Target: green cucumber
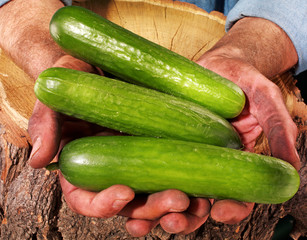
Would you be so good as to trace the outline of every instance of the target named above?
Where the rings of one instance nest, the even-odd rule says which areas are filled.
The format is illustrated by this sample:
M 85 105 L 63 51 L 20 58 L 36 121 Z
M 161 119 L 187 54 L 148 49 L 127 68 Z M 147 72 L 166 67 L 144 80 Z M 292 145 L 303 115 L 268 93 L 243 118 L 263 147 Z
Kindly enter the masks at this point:
M 232 118 L 240 114 L 245 104 L 245 96 L 242 90 L 234 83 L 184 57 L 139 36 L 111 22 L 87 9 L 75 6 L 68 6 L 58 10 L 54 15 L 50 23 L 50 31 L 51 35 L 57 44 L 69 54 L 101 68 L 102 69 L 124 80 L 136 83 L 192 101 L 204 106 L 210 110 L 225 118 Z
M 277 204 L 287 201 L 297 192 L 300 182 L 298 173 L 289 163 L 272 157 L 226 148 L 210 145 L 177 140 L 130 136 L 98 136 L 77 139 L 67 144 L 60 153 L 58 166 L 65 178 L 73 185 L 91 191 L 99 191 L 116 184 L 121 184 L 129 186 L 137 193 L 151 193 L 171 189 L 177 189 L 186 193 L 190 196 L 220 199 L 233 199 L 246 202 L 267 203 Z
M 189 101 L 160 92 L 118 80 L 112 79 L 97 75 L 65 68 L 49 68 L 40 74 L 35 84 L 34 90 L 37 97 L 40 101 L 54 110 L 72 116 L 106 127 L 134 135 L 139 135 L 177 139 L 205 143 L 232 148 L 241 148 L 241 143 L 239 135 L 228 121 L 201 106 Z

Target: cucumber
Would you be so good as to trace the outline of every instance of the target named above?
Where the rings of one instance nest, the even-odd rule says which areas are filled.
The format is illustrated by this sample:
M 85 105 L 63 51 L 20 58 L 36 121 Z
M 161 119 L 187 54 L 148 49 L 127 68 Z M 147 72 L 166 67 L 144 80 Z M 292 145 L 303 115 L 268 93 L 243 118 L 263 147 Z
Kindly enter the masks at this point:
M 197 103 L 203 106 L 225 118 L 233 118 L 240 114 L 245 104 L 245 96 L 242 90 L 234 83 L 184 57 L 139 36 L 109 21 L 87 9 L 75 6 L 67 6 L 58 10 L 54 15 L 50 23 L 50 31 L 51 35 L 57 44 L 67 53 L 96 66 L 122 79 L 177 96 Z
M 34 86 L 34 91 L 38 99 L 53 110 L 113 129 L 129 134 L 136 135 L 177 139 L 205 143 L 232 148 L 241 148 L 241 143 L 239 135 L 228 121 L 201 106 L 189 101 L 160 92 L 118 80 L 112 79 L 97 75 L 75 70 L 63 68 L 49 68 L 40 74 Z
M 97 136 L 77 139 L 67 144 L 62 150 L 59 157 L 58 167 L 66 179 L 73 185 L 91 191 L 99 191 L 116 184 L 121 184 L 129 186 L 137 193 L 151 193 L 171 189 L 177 189 L 195 197 L 205 197 L 217 199 L 233 199 L 246 202 L 267 203 L 277 204 L 287 201 L 297 192 L 300 182 L 298 173 L 289 163 L 272 157 L 226 148 L 210 145 L 177 140 L 130 136 Z

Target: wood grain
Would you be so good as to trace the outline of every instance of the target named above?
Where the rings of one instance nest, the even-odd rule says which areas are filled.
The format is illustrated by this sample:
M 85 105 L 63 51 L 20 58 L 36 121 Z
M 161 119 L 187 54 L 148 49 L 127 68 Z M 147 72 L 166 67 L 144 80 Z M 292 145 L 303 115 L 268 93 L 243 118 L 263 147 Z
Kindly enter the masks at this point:
M 33 107 L 35 100 L 35 96 L 33 91 L 34 81 L 21 69 L 0 49 L 0 94 L 1 108 L 0 115 L 1 123 L 5 128 L 5 133 L 2 133 L 7 141 L 13 143 L 17 146 L 23 147 L 29 139 L 26 132 L 27 128 L 28 120 L 31 115 Z M 25 139 L 19 139 L 21 135 Z
M 191 4 L 177 1 L 151 0 L 140 1 L 136 0 L 129 1 L 125 0 L 113 0 L 101 1 L 89 0 L 76 3 L 76 5 L 86 7 L 129 30 L 141 36 L 167 48 L 192 60 L 197 60 L 202 54 L 213 46 L 225 33 L 225 17 L 223 14 L 216 12 L 209 13 Z

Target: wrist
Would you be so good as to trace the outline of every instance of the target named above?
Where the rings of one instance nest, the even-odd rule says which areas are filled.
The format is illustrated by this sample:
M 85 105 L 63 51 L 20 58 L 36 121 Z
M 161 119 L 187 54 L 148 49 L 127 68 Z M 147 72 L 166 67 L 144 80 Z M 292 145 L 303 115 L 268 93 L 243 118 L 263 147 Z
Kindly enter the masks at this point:
M 48 67 L 52 66 L 53 64 L 63 53 L 52 39 L 49 33 L 49 23 L 52 16 L 55 11 L 64 5 L 58 0 L 51 0 L 47 1 L 39 0 L 15 0 L 6 4 L 0 8 L 0 30 L 1 34 L 0 39 L 0 46 L 12 59 L 19 66 L 33 78 L 36 78 L 41 71 Z
M 287 34 L 278 26 L 272 22 L 261 18 L 247 17 L 238 21 L 222 39 L 211 49 L 203 56 L 207 57 L 211 56 L 223 56 L 229 58 L 234 58 L 250 64 L 267 77 L 272 77 L 292 68 L 298 62 L 298 57 L 294 46 Z

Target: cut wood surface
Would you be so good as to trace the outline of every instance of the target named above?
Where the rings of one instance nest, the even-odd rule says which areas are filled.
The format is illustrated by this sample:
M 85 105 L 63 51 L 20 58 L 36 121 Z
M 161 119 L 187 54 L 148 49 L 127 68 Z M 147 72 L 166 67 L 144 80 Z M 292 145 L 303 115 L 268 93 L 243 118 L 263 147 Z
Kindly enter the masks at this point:
M 143 1 L 136 0 L 128 1 L 123 0 L 117 1 L 97 1 L 93 0 L 84 2 L 77 4 L 88 8 L 127 29 L 186 57 L 193 60 L 197 60 L 204 52 L 212 47 L 225 33 L 225 16 L 218 12 L 208 13 L 190 4 L 176 1 L 153 0 Z
M 31 141 L 27 132 L 27 124 L 33 108 L 35 100 L 33 89 L 34 81 L 23 71 L 0 49 L 0 169 L 1 173 L 0 192 L 0 239 L 133 239 L 124 228 L 125 218 L 117 216 L 106 220 L 86 217 L 74 213 L 68 208 L 62 195 L 56 172 L 50 172 L 43 169 L 35 170 L 29 167 L 26 163 L 31 149 Z M 208 13 L 190 4 L 167 0 L 112 0 L 106 1 L 88 0 L 73 3 L 88 8 L 116 23 L 142 36 L 195 61 L 206 51 L 212 47 L 224 34 L 225 17 L 217 12 Z M 288 110 L 299 128 L 299 135 L 297 141 L 297 148 L 303 165 L 300 171 L 301 181 L 300 189 L 293 199 L 283 204 L 274 205 L 266 204 L 257 204 L 250 216 L 237 225 L 229 225 L 218 223 L 210 219 L 197 231 L 186 236 L 165 233 L 158 225 L 152 232 L 142 239 L 202 239 L 206 240 L 225 239 L 270 239 L 273 233 L 274 228 L 279 219 L 289 214 L 295 217 L 296 223 L 292 235 L 294 239 L 307 234 L 307 208 L 306 204 L 307 188 L 306 178 L 307 174 L 306 160 L 307 152 L 307 108 L 300 96 L 300 91 L 295 85 L 295 81 L 289 72 L 271 79 L 281 88 Z M 261 135 L 256 147 L 256 152 L 269 155 L 270 151 L 265 137 Z

